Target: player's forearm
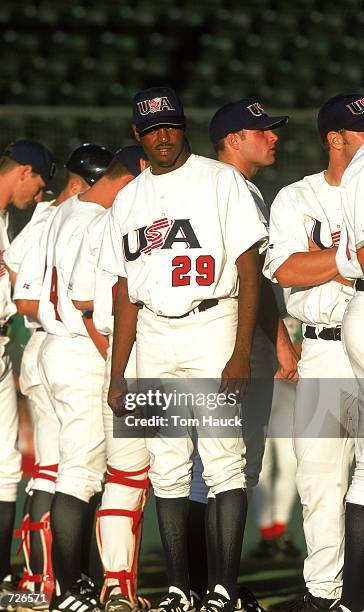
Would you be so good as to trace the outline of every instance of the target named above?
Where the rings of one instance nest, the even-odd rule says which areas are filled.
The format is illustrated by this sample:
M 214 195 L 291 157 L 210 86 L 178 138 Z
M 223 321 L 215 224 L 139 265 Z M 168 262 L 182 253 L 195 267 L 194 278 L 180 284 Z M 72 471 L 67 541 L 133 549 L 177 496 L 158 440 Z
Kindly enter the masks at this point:
M 28 317 L 34 321 L 39 321 L 38 316 L 39 300 L 32 300 L 18 299 L 20 300 L 15 300 L 15 304 L 18 312 L 20 315 Z
M 92 319 L 83 317 L 83 321 L 89 336 L 93 342 L 95 346 L 105 361 L 106 357 L 107 350 L 109 345 L 107 337 L 99 333 L 96 328 Z
M 236 263 L 238 268 L 239 282 L 238 317 L 238 323 L 236 339 L 233 355 L 236 357 L 249 357 L 251 352 L 253 337 L 258 315 L 260 293 L 261 275 L 259 265 L 259 260 L 258 251 L 254 249 L 246 252 L 239 257 Z
M 294 253 L 276 270 L 275 275 L 276 279 L 282 287 L 307 287 L 319 285 L 333 280 L 338 273 L 338 270 L 335 259 L 337 248 L 332 248 L 318 251 Z
M 79 310 L 83 311 L 84 310 L 93 311 L 94 307 L 94 303 L 93 300 L 88 301 L 72 300 L 72 302 L 76 309 Z
M 364 273 L 364 247 L 359 248 L 361 249 L 357 249 L 357 257 L 360 265 L 363 271 L 363 275 Z
M 114 325 L 113 344 L 111 374 L 111 379 L 117 379 L 123 376 L 132 348 L 135 339 L 138 308 L 130 302 L 128 292 L 127 279 L 123 278 L 119 278 L 117 288 L 114 309 Z

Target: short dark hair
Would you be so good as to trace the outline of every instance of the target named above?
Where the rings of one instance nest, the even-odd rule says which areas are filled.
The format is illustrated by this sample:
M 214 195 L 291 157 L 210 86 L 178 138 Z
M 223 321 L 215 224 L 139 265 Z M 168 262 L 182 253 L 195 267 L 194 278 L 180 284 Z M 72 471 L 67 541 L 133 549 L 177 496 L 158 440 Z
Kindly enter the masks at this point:
M 114 180 L 126 175 L 130 175 L 132 173 L 115 157 L 111 162 L 106 171 L 104 175 L 106 177 L 112 180 Z
M 10 171 L 15 167 L 19 165 L 18 162 L 15 161 L 11 159 L 6 155 L 1 155 L 0 158 L 0 174 L 4 174 Z
M 213 145 L 216 155 L 217 155 L 225 149 L 225 138 L 221 138 L 215 143 Z

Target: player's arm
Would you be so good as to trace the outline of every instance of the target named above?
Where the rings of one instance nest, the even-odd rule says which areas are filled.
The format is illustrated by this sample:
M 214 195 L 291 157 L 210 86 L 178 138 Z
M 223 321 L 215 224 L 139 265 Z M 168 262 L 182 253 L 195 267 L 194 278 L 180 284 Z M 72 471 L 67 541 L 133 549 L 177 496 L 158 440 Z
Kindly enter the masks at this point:
M 107 350 L 109 346 L 108 338 L 102 334 L 98 332 L 94 324 L 92 317 L 91 318 L 87 315 L 88 316 L 83 316 L 83 322 L 85 326 L 89 336 L 93 342 L 95 346 L 105 361 L 107 356 Z M 91 312 L 90 310 L 85 312 Z
M 357 254 L 357 258 L 362 269 L 364 275 L 364 246 L 358 248 L 356 252 Z
M 124 374 L 132 348 L 135 339 L 138 309 L 136 305 L 129 301 L 127 278 L 119 276 L 118 281 L 115 301 L 114 306 L 114 324 L 113 343 L 110 384 L 108 398 L 109 405 L 115 414 L 122 415 L 124 411 L 123 398 L 127 390 Z
M 235 392 L 240 393 L 241 389 L 245 387 L 250 378 L 250 358 L 253 336 L 257 320 L 259 303 L 260 289 L 260 270 L 258 249 L 253 247 L 236 258 L 236 263 L 239 281 L 238 308 L 238 323 L 235 344 L 233 352 L 222 373 L 222 377 L 220 391 L 225 392 Z
M 72 300 L 74 306 L 77 310 L 86 311 L 93 311 L 94 307 L 94 303 L 93 300 L 86 301 L 76 300 Z
M 15 303 L 18 313 L 23 316 L 26 316 L 34 321 L 39 322 L 38 315 L 39 304 L 39 300 L 15 299 Z
M 275 271 L 275 276 L 277 280 L 282 287 L 309 287 L 323 284 L 332 280 L 338 275 L 338 270 L 335 257 L 338 248 L 334 247 L 329 249 L 294 253 Z

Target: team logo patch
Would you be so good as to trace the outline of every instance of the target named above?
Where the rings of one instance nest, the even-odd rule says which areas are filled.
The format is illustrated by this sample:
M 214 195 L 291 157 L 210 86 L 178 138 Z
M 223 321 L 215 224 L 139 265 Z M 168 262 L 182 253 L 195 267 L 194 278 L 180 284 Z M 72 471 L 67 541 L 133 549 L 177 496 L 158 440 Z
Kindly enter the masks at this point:
M 168 97 L 164 96 L 165 97 L 159 97 L 142 101 L 137 103 L 140 114 L 144 116 L 153 113 L 164 111 L 174 111 L 175 109 L 169 101 Z
M 153 251 L 164 249 L 172 249 L 175 244 L 182 243 L 186 249 L 197 248 L 201 247 L 189 219 L 174 219 L 160 218 L 148 226 L 141 227 L 123 236 L 123 248 L 124 256 L 127 261 L 133 261 L 139 258 L 141 254 L 147 255 L 151 255 Z
M 250 105 L 246 107 L 250 112 L 253 116 L 258 117 L 263 115 L 264 113 L 265 115 L 265 111 L 259 102 L 257 102 L 255 103 Z
M 364 112 L 364 98 L 361 98 L 357 100 L 347 105 L 346 105 L 352 114 L 356 115 L 363 114 Z

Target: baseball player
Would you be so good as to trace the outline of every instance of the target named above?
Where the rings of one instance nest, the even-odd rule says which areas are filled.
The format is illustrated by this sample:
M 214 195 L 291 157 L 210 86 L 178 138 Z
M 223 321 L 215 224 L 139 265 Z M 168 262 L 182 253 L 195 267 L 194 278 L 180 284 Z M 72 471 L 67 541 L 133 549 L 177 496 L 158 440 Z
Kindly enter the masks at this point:
M 289 379 L 296 375 L 297 357 L 284 324 L 278 312 L 276 301 L 269 282 L 265 281 L 262 288 L 264 295 L 261 300 L 260 314 L 254 336 L 251 364 L 252 377 L 257 379 L 250 387 L 244 399 L 244 409 L 247 414 L 247 421 L 244 430 L 244 438 L 246 445 L 246 465 L 245 469 L 248 490 L 257 484 L 261 468 L 264 449 L 265 434 L 271 407 L 273 387 L 273 380 L 276 364 L 274 349 L 276 344 L 278 358 L 281 364 L 280 376 Z M 269 117 L 256 99 L 247 98 L 225 104 L 215 113 L 210 122 L 209 135 L 219 161 L 232 165 L 241 173 L 245 180 L 265 224 L 268 224 L 268 212 L 260 191 L 250 180 L 260 168 L 273 164 L 275 160 L 275 148 L 278 137 L 274 130 L 286 124 L 288 116 Z M 256 599 L 249 591 L 242 589 L 240 594 L 244 609 L 261 609 Z M 279 295 L 280 301 L 283 304 L 283 296 Z
M 341 183 L 345 190 L 343 201 L 343 213 L 346 229 L 342 233 L 337 255 L 337 263 L 339 270 L 345 277 L 356 278 L 354 298 L 349 302 L 344 315 L 342 329 L 343 343 L 359 385 L 359 410 L 355 445 L 356 465 L 354 475 L 346 497 L 345 520 L 345 550 L 343 580 L 342 609 L 355 612 L 364 610 L 363 563 L 364 540 L 362 527 L 364 510 L 363 463 L 364 452 L 363 433 L 363 393 L 364 389 L 363 360 L 363 335 L 362 331 L 363 313 L 364 262 L 363 249 L 363 220 L 362 203 L 364 184 L 364 115 L 363 94 L 352 94 L 348 100 L 351 115 L 348 114 L 346 128 L 356 132 L 349 133 L 349 138 L 355 136 L 363 143 L 344 173 Z M 343 133 L 343 139 L 348 140 L 347 129 Z
M 72 196 L 85 191 L 97 180 L 102 169 L 100 162 L 100 153 L 104 151 L 96 145 L 88 144 L 76 148 L 71 154 L 65 166 L 67 171 L 64 187 L 56 200 L 49 202 L 39 202 L 31 219 L 11 244 L 4 254 L 5 261 L 12 274 L 15 284 L 14 299 L 19 313 L 26 316 L 26 324 L 34 331 L 22 355 L 20 378 L 20 386 L 22 393 L 28 396 L 33 418 L 36 465 L 36 470 L 28 488 L 30 498 L 19 534 L 21 538 L 26 567 L 21 584 L 22 587 L 45 593 L 48 600 L 52 594 L 54 585 L 51 559 L 51 536 L 49 512 L 54 493 L 57 474 L 59 454 L 58 450 L 59 422 L 43 385 L 39 377 L 37 362 L 39 349 L 46 336 L 45 332 L 37 321 L 37 316 L 40 281 L 36 283 L 34 279 L 30 282 L 27 268 L 32 267 L 32 274 L 36 266 L 34 258 L 37 253 L 46 221 L 55 211 L 57 206 Z M 20 282 L 15 282 L 18 275 Z
M 0 266 L 0 401 L 1 407 L 0 438 L 0 551 L 0 593 L 17 588 L 11 576 L 10 552 L 15 513 L 17 486 L 21 476 L 21 456 L 17 448 L 18 420 L 16 397 L 11 362 L 6 350 L 8 339 L 6 333 L 9 319 L 17 311 L 11 299 L 9 275 L 3 262 Z M 9 145 L 0 156 L 0 184 L 1 188 L 0 199 L 0 252 L 2 253 L 9 245 L 7 234 L 7 217 L 5 209 L 12 202 L 17 208 L 25 208 L 46 184 L 52 188 L 52 180 L 55 170 L 55 161 L 51 152 L 36 140 L 20 139 Z
M 96 600 L 78 588 L 77 582 L 81 577 L 82 526 L 88 513 L 88 504 L 93 495 L 99 491 L 105 467 L 104 435 L 101 406 L 101 393 L 104 375 L 105 364 L 102 354 L 102 342 L 104 338 L 97 333 L 91 320 L 86 321 L 72 303 L 67 293 L 72 268 L 86 227 L 93 218 L 102 213 L 109 204 L 107 196 L 97 183 L 94 188 L 101 193 L 97 203 L 88 199 L 88 193 L 68 200 L 55 214 L 47 235 L 46 268 L 39 304 L 39 318 L 48 335 L 41 348 L 39 358 L 40 375 L 53 402 L 54 408 L 61 425 L 59 445 L 60 457 L 56 489 L 51 511 L 54 571 L 57 583 L 56 592 L 50 604 L 51 610 L 70 609 L 76 605 L 83 605 L 90 609 L 95 609 Z M 108 170 L 112 177 L 114 157 L 110 154 L 110 162 Z M 65 361 L 60 369 L 59 354 L 65 355 Z
M 117 276 L 105 273 L 96 267 L 102 238 L 109 214 L 109 209 L 94 218 L 86 229 L 71 277 L 70 286 L 70 293 L 76 307 L 93 315 L 95 326 L 108 340 L 105 379 L 103 391 L 103 420 L 106 439 L 107 469 L 106 483 L 98 518 L 97 531 L 101 556 L 105 572 L 105 581 L 100 602 L 106 603 L 105 608 L 108 612 L 120 612 L 137 609 L 144 605 L 144 601 L 137 598 L 137 568 L 141 530 L 141 521 L 144 504 L 149 485 L 148 475 L 149 463 L 149 455 L 146 448 L 143 431 L 133 437 L 121 437 L 119 432 L 113 426 L 113 414 L 107 403 L 107 392 L 109 388 L 113 325 L 113 289 L 117 282 Z M 98 201 L 101 192 L 103 199 L 107 195 L 110 208 L 119 191 L 125 187 L 131 179 L 140 174 L 140 169 L 147 165 L 142 147 L 133 145 L 123 148 L 116 152 L 115 157 L 120 163 L 114 162 L 113 177 L 107 173 L 100 183 L 98 190 L 92 189 L 88 196 L 93 201 Z M 127 369 L 127 377 L 136 379 L 135 352 L 134 350 Z M 129 169 L 129 174 L 125 174 L 125 168 Z
M 137 378 L 162 378 L 164 388 L 186 389 L 182 378 L 221 378 L 221 391 L 240 391 L 243 379 L 249 378 L 249 358 L 258 302 L 258 245 L 264 242 L 266 233 L 246 184 L 234 169 L 215 161 L 190 154 L 184 134 L 185 120 L 182 106 L 175 91 L 167 87 L 156 87 L 137 93 L 133 103 L 134 131 L 152 166 L 130 183 L 116 199 L 104 234 L 99 261 L 100 268 L 118 275 L 109 404 L 116 413 L 125 415 L 125 371 L 136 332 Z M 216 607 L 233 611 L 247 502 L 244 473 L 244 447 L 240 427 L 233 425 L 230 438 L 215 438 L 211 428 L 206 437 L 199 436 L 198 447 L 204 467 L 204 478 L 216 498 L 217 547 L 211 540 L 207 543 L 210 578 L 214 585 L 202 606 L 205 611 Z M 188 434 L 184 438 L 166 437 L 158 432 L 146 440 L 151 459 L 150 476 L 156 497 L 158 518 L 168 574 L 169 592 L 159 605 L 159 610 L 195 610 L 189 595 L 187 548 L 187 523 L 189 486 L 193 444 Z M 218 392 L 219 385 L 216 379 L 203 389 Z M 243 225 L 248 229 L 243 236 L 240 229 Z M 236 405 L 231 412 L 236 415 Z
M 355 131 L 355 99 L 342 94 L 329 99 L 321 108 L 318 115 L 318 131 L 328 153 L 329 161 L 327 170 L 309 176 L 281 190 L 273 203 L 271 211 L 270 247 L 267 255 L 265 272 L 270 278 L 291 289 L 287 309 L 290 314 L 303 322 L 303 339 L 301 359 L 298 365 L 299 381 L 297 386 L 294 422 L 294 446 L 298 464 L 297 485 L 303 508 L 304 529 L 308 553 L 304 567 L 304 575 L 308 591 L 302 598 L 288 605 L 289 610 L 336 610 L 341 597 L 344 542 L 344 500 L 348 486 L 353 457 L 353 442 L 349 437 L 350 425 L 357 408 L 353 395 L 353 371 L 341 341 L 341 325 L 344 312 L 354 293 L 353 284 L 340 275 L 335 261 L 342 225 L 342 202 L 343 190 L 341 183 L 343 172 L 364 140 L 364 133 Z

